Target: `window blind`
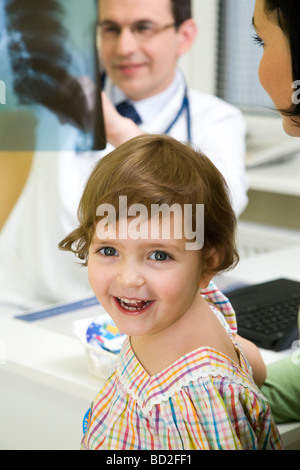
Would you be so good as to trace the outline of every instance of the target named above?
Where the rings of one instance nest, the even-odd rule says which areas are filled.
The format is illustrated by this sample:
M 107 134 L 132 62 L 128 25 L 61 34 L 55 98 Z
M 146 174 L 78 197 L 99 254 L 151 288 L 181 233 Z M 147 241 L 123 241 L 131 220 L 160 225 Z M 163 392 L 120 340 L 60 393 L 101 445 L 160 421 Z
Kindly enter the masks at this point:
M 264 50 L 256 44 L 253 39 L 255 33 L 252 23 L 252 18 L 254 10 L 255 0 L 219 0 L 218 13 L 218 38 L 216 86 L 216 92 L 218 96 L 238 107 L 245 112 L 250 112 L 268 113 L 272 107 L 271 100 L 260 84 L 258 77 L 258 67 Z

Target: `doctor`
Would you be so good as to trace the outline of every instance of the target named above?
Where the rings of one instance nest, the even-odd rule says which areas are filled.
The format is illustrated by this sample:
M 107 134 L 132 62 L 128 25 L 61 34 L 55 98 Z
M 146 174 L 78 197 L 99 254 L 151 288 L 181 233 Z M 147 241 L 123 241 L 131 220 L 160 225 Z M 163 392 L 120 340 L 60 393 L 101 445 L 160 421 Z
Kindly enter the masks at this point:
M 57 246 L 64 236 L 77 226 L 77 209 L 86 179 L 99 158 L 124 141 L 142 132 L 151 133 L 166 133 L 184 142 L 189 142 L 199 148 L 210 157 L 226 178 L 230 189 L 235 210 L 238 216 L 247 204 L 247 188 L 244 163 L 245 127 L 241 113 L 235 108 L 215 97 L 187 88 L 185 78 L 177 66 L 177 60 L 191 48 L 197 32 L 196 24 L 191 17 L 191 0 L 99 0 L 99 33 L 101 61 L 106 73 L 103 102 L 107 136 L 110 143 L 104 152 L 96 152 L 87 154 L 72 152 L 35 153 L 33 165 L 26 186 L 0 236 L 0 314 L 41 308 L 49 304 L 73 301 L 92 295 L 87 278 L 86 270 L 77 265 L 70 253 L 59 251 Z M 137 123 L 122 115 L 128 101 L 135 106 L 138 117 L 131 115 Z
M 101 62 L 106 73 L 104 89 L 113 106 L 123 106 L 124 102 L 133 105 L 137 114 L 137 124 L 121 119 L 107 100 L 103 99 L 108 140 L 116 146 L 141 132 L 168 134 L 182 141 L 191 143 L 202 149 L 211 159 L 224 175 L 229 185 L 235 210 L 239 216 L 247 204 L 247 185 L 245 175 L 244 152 L 244 123 L 240 112 L 236 109 L 217 98 L 188 88 L 184 77 L 177 65 L 178 59 L 192 47 L 197 33 L 197 26 L 191 16 L 191 0 L 99 0 L 99 35 L 101 46 Z

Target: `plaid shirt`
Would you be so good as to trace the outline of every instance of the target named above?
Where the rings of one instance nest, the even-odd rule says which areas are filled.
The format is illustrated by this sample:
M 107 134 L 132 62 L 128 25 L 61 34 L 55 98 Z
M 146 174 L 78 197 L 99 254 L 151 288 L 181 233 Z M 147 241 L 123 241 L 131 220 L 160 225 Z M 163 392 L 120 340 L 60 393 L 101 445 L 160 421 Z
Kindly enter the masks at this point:
M 162 450 L 269 449 L 278 450 L 282 448 L 281 440 L 267 403 L 253 381 L 250 367 L 234 338 L 236 331 L 235 314 L 229 302 L 212 283 L 202 294 L 227 330 L 232 339 L 240 360 L 240 366 L 225 355 L 211 348 L 201 347 L 185 355 L 161 372 L 153 376 L 149 376 L 137 359 L 131 347 L 128 337 L 118 358 L 116 369 L 101 390 L 92 406 L 87 430 L 83 438 L 81 448 L 95 450 Z

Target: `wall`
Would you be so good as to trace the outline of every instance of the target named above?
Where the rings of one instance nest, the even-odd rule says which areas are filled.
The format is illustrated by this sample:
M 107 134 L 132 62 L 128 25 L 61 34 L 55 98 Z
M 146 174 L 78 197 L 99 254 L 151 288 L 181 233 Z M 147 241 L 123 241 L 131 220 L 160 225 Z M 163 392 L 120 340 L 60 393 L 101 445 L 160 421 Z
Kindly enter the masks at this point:
M 218 0 L 193 0 L 193 15 L 198 27 L 198 34 L 194 46 L 187 56 L 182 59 L 180 63 L 186 75 L 189 86 L 205 92 L 214 94 L 215 90 L 216 53 L 217 41 L 217 20 Z

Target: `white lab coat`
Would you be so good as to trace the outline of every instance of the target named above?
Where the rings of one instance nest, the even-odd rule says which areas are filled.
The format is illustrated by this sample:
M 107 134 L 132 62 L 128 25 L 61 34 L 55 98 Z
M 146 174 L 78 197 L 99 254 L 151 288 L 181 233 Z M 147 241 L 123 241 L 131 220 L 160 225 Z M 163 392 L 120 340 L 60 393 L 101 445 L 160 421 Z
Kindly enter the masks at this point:
M 59 251 L 57 247 L 59 241 L 77 226 L 77 208 L 87 177 L 98 160 L 113 149 L 109 144 L 105 151 L 79 154 L 72 152 L 36 152 L 30 174 L 24 189 L 0 235 L 0 314 L 43 308 L 51 304 L 78 300 L 93 295 L 87 280 L 87 269 L 81 266 L 73 254 Z M 240 214 L 247 204 L 247 188 L 244 159 L 245 151 L 245 125 L 242 115 L 238 110 L 217 98 L 194 90 L 189 90 L 192 142 L 195 146 L 207 154 L 224 175 L 229 184 L 236 213 Z M 185 86 L 183 76 L 178 72 L 176 90 L 171 100 L 151 119 L 142 126 L 146 133 L 163 133 L 177 114 L 182 102 Z M 182 141 L 187 142 L 187 123 L 185 112 L 170 131 L 170 135 Z M 148 101 L 137 103 L 138 112 L 152 104 Z

